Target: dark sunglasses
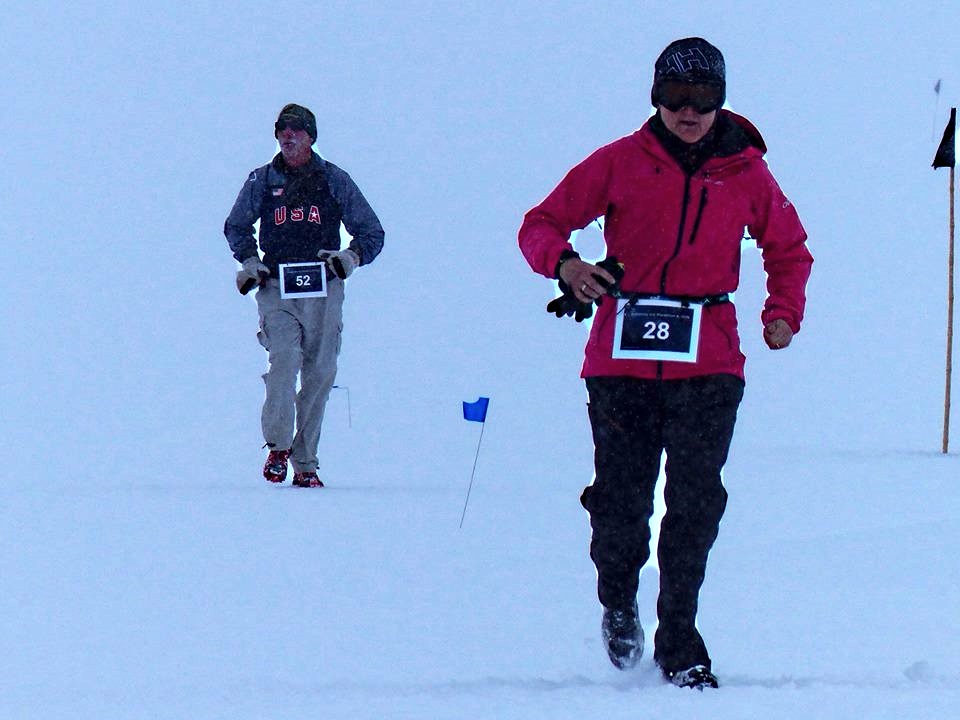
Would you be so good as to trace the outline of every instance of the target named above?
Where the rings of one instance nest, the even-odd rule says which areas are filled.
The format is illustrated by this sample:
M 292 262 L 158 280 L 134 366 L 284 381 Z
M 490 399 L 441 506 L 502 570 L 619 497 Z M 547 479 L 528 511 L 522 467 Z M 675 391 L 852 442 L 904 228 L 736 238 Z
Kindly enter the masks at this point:
M 692 107 L 698 114 L 705 114 L 719 109 L 722 104 L 722 90 L 720 86 L 706 83 L 689 83 L 674 81 L 668 81 L 661 84 L 658 90 L 658 99 L 660 104 L 672 112 L 676 112 L 687 106 Z
M 306 125 L 302 120 L 294 118 L 287 120 L 283 119 L 279 120 L 275 123 L 275 130 L 277 134 L 289 128 L 295 131 L 301 131 L 306 130 Z

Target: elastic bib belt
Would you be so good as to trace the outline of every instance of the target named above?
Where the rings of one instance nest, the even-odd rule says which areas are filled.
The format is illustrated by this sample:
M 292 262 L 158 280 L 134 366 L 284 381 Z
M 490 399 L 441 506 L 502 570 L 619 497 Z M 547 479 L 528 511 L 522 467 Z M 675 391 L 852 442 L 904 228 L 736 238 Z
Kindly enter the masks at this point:
M 678 302 L 687 305 L 694 303 L 702 304 L 704 307 L 723 303 L 730 302 L 730 298 L 729 293 L 705 296 L 688 296 L 642 293 L 633 293 L 620 291 L 618 297 L 625 299 L 629 302 L 652 299 L 657 300 L 668 300 Z

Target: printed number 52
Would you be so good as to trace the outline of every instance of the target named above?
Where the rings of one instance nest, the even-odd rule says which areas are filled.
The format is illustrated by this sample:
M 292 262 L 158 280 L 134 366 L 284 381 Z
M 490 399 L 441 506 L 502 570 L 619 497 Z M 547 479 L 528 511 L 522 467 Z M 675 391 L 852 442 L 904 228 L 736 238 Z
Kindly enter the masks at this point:
M 647 321 L 644 325 L 646 331 L 643 336 L 643 339 L 654 339 L 665 340 L 669 338 L 670 334 L 670 327 L 669 323 L 665 322 L 656 323 L 652 321 Z
M 297 275 L 295 280 L 297 287 L 303 287 L 311 285 L 311 279 L 309 275 Z

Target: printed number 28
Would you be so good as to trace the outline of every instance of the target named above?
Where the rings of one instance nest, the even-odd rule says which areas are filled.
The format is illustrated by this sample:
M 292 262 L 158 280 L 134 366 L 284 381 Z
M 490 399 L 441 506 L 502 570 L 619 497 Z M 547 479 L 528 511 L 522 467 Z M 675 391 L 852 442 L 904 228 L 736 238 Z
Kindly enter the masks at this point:
M 312 283 L 309 275 L 297 275 L 295 281 L 297 286 L 300 287 L 308 286 Z
M 656 323 L 652 321 L 649 321 L 644 324 L 646 331 L 643 336 L 644 339 L 654 339 L 665 340 L 669 338 L 670 334 L 670 327 L 669 323 L 665 322 Z

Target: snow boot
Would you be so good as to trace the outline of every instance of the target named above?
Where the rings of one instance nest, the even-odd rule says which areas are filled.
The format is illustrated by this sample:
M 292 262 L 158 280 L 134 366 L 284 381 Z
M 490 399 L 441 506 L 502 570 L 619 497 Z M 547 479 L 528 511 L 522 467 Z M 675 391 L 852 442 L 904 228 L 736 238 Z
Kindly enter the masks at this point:
M 323 487 L 324 485 L 315 472 L 296 472 L 291 485 L 308 488 L 313 487 Z
M 631 608 L 625 609 L 604 609 L 602 624 L 602 636 L 610 660 L 615 667 L 622 670 L 634 667 L 642 655 L 644 644 L 644 634 L 637 617 L 638 611 L 636 601 Z
M 263 474 L 266 480 L 273 483 L 281 483 L 285 480 L 287 473 L 287 465 L 291 450 L 289 449 L 279 450 L 271 449 L 268 454 L 263 470 Z
M 695 665 L 684 670 L 670 672 L 664 671 L 665 678 L 674 685 L 683 688 L 693 688 L 702 691 L 706 688 L 711 688 L 715 689 L 719 687 L 718 679 L 705 665 Z

